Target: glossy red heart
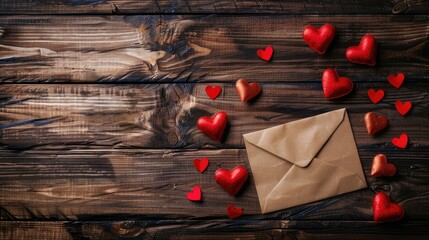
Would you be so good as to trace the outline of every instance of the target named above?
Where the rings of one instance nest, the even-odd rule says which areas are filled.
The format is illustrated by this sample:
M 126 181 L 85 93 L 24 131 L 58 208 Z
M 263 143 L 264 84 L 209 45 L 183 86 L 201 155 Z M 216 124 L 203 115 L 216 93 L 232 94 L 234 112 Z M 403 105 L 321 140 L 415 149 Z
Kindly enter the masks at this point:
M 403 116 L 407 114 L 411 109 L 412 107 L 412 103 L 409 101 L 405 101 L 404 103 L 398 100 L 398 101 L 395 102 L 395 106 L 398 112 Z
M 338 73 L 333 69 L 329 68 L 324 71 L 322 78 L 322 83 L 324 94 L 327 99 L 334 99 L 342 97 L 348 94 L 352 91 L 353 87 L 353 83 L 352 82 L 349 78 L 345 77 L 339 77 Z
M 188 200 L 193 201 L 200 201 L 201 199 L 202 192 L 200 187 L 198 186 L 194 186 L 192 191 L 187 193 L 186 198 L 187 196 Z
M 384 154 L 377 154 L 374 158 L 372 164 L 371 176 L 377 177 L 388 176 L 394 176 L 396 173 L 396 168 L 394 164 L 388 163 L 387 158 Z
M 264 49 L 266 50 L 260 49 L 258 49 L 257 52 L 258 57 L 265 61 L 270 61 L 271 58 L 273 54 L 273 47 L 269 46 L 268 46 Z
M 197 122 L 197 125 L 200 130 L 207 135 L 212 139 L 216 141 L 221 142 L 223 134 L 227 124 L 227 114 L 224 112 L 219 112 L 217 113 L 211 117 L 200 117 Z
M 396 137 L 392 139 L 392 144 L 399 148 L 406 148 L 408 143 L 408 135 L 404 133 L 402 134 L 401 134 L 399 138 Z
M 233 196 L 237 194 L 238 192 L 242 187 L 246 181 L 248 177 L 248 172 L 245 168 L 241 166 L 238 166 L 234 168 L 234 169 L 230 171 L 226 169 L 219 168 L 214 174 L 215 180 L 219 185 L 231 195 Z
M 384 97 L 385 93 L 384 90 L 380 89 L 381 90 L 376 91 L 372 88 L 368 90 L 368 95 L 371 101 L 375 104 L 376 104 L 381 101 Z
M 376 54 L 377 46 L 375 37 L 372 35 L 365 35 L 361 40 L 359 45 L 350 47 L 346 50 L 346 56 L 348 60 L 354 63 L 363 64 L 373 66 L 375 66 L 376 62 Z
M 388 76 L 388 82 L 393 86 L 398 89 L 400 88 L 404 81 L 405 77 L 403 73 L 400 73 L 396 75 L 396 76 L 392 74 Z
M 257 96 L 261 91 L 262 90 L 260 85 L 257 83 L 250 83 L 250 84 L 244 79 L 239 79 L 236 83 L 236 90 L 242 102 L 246 102 Z
M 243 213 L 243 209 L 241 208 L 236 208 L 234 205 L 230 204 L 229 206 L 228 204 L 227 211 L 228 215 L 230 219 L 232 219 L 240 217 Z
M 209 164 L 209 162 L 208 158 L 203 158 L 200 160 L 195 158 L 193 163 L 195 168 L 201 173 L 205 171 Z
M 326 24 L 319 28 L 312 26 L 308 26 L 304 29 L 303 34 L 303 38 L 305 42 L 306 43 L 315 51 L 320 54 L 324 54 L 331 43 L 334 37 L 335 33 L 335 27 L 330 24 Z
M 400 205 L 392 203 L 391 202 L 389 198 L 386 193 L 379 192 L 374 196 L 373 201 L 373 213 L 374 221 L 378 223 L 385 222 L 391 222 L 398 221 L 402 219 L 404 215 L 404 210 Z
M 364 119 L 368 134 L 372 134 L 371 135 L 381 131 L 382 130 L 387 127 L 388 123 L 388 119 L 384 116 L 378 115 L 376 113 L 372 112 L 368 112 L 365 116 Z
M 209 85 L 205 87 L 205 91 L 208 96 L 213 100 L 215 100 L 221 92 L 222 90 L 221 86 L 214 86 L 214 87 Z

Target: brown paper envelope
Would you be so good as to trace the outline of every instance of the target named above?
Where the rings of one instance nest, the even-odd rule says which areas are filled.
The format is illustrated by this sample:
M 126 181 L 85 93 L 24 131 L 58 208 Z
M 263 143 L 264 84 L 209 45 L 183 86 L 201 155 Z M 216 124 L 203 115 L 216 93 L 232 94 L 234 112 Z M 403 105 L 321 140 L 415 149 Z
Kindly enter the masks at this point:
M 263 130 L 243 135 L 252 172 L 262 212 L 266 213 L 316 201 L 367 187 L 347 112 L 344 108 L 311 117 L 291 122 Z

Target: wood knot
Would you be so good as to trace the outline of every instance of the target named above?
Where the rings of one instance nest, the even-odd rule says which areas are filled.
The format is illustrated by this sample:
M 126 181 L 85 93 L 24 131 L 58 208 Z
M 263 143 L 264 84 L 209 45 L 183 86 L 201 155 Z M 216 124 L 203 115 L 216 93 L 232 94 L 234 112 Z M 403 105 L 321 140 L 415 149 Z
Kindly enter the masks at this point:
M 120 222 L 117 222 L 112 224 L 110 228 L 111 232 L 116 235 L 122 238 L 134 238 L 139 236 L 144 233 L 145 229 L 134 221 L 124 221 Z
M 408 1 L 406 0 L 402 1 L 400 1 L 395 4 L 392 9 L 392 13 L 395 14 L 399 14 L 403 13 L 408 10 L 409 6 Z

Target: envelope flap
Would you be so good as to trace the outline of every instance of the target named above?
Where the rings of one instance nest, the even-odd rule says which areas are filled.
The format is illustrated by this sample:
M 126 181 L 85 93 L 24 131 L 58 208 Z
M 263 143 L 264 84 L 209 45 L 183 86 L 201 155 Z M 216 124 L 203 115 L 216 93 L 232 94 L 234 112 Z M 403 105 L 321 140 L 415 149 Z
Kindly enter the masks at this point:
M 250 143 L 281 158 L 294 164 L 300 167 L 305 167 L 309 164 L 342 122 L 345 114 L 345 109 L 340 109 L 334 111 L 295 121 L 284 124 L 263 130 L 243 135 L 244 138 Z

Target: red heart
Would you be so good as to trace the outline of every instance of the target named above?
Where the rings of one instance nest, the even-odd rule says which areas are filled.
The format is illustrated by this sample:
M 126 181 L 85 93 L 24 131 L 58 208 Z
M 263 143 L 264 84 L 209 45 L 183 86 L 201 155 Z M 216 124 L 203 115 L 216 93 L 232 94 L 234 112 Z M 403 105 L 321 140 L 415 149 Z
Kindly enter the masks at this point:
M 227 114 L 224 112 L 219 112 L 211 117 L 200 117 L 197 122 L 197 125 L 200 130 L 214 140 L 219 142 L 222 140 L 222 136 L 226 127 L 227 123 Z
M 241 166 L 236 166 L 233 170 L 229 171 L 230 170 L 220 168 L 216 171 L 214 176 L 217 183 L 232 196 L 236 195 L 237 193 L 242 187 L 246 181 L 248 177 L 248 172 L 245 168 Z
M 201 160 L 197 159 L 194 159 L 194 163 L 193 161 L 194 166 L 200 173 L 204 172 L 207 167 L 208 167 L 209 163 L 209 162 L 208 158 L 202 158 Z
M 228 204 L 227 211 L 228 215 L 230 219 L 232 219 L 240 217 L 243 213 L 243 212 L 242 208 L 236 208 L 234 205 L 230 204 L 229 206 Z
M 187 193 L 186 197 L 191 201 L 200 201 L 201 199 L 202 191 L 201 193 L 201 188 L 198 186 L 194 186 L 192 191 Z
M 368 134 L 374 134 L 382 130 L 387 127 L 388 123 L 388 119 L 384 116 L 380 116 L 373 112 L 369 112 L 365 115 L 364 119 Z
M 379 192 L 374 196 L 373 201 L 373 213 L 374 221 L 378 223 L 385 222 L 391 222 L 401 220 L 404 215 L 404 209 L 400 206 L 391 202 L 389 198 L 386 193 Z
M 269 61 L 271 58 L 273 54 L 273 48 L 270 46 L 268 46 L 264 49 L 266 50 L 260 49 L 258 49 L 257 52 L 258 57 L 265 61 Z
M 303 34 L 303 38 L 305 42 L 306 43 L 315 51 L 320 54 L 324 54 L 331 43 L 334 37 L 335 33 L 335 27 L 330 24 L 326 24 L 319 28 L 312 26 L 308 26 L 304 29 Z
M 345 77 L 339 77 L 337 73 L 334 69 L 330 68 L 329 68 L 324 71 L 322 78 L 322 83 L 324 94 L 327 99 L 333 99 L 342 97 L 346 95 L 351 92 L 353 88 L 353 84 L 351 80 L 349 78 Z
M 213 87 L 209 85 L 207 87 L 206 85 L 205 91 L 208 96 L 213 100 L 215 100 L 219 94 L 220 94 L 222 90 L 221 86 L 217 86 Z
M 239 79 L 236 83 L 236 90 L 242 102 L 246 102 L 255 97 L 262 91 L 261 86 L 257 83 L 250 83 L 250 84 L 244 79 Z
M 371 176 L 377 177 L 386 176 L 394 176 L 396 172 L 396 169 L 395 165 L 392 164 L 387 162 L 387 157 L 383 154 L 378 154 L 374 157 L 372 165 Z
M 391 85 L 398 89 L 400 88 L 404 81 L 405 77 L 403 73 L 400 73 L 396 75 L 396 76 L 392 74 L 388 76 L 388 80 Z
M 402 148 L 406 148 L 406 147 L 408 143 L 408 135 L 404 133 L 402 134 L 401 134 L 399 138 L 396 137 L 392 139 L 392 144 L 396 146 L 397 147 Z
M 395 106 L 397 110 L 402 116 L 406 115 L 409 111 L 411 109 L 412 105 L 410 101 L 407 101 L 403 103 L 399 100 L 395 102 Z
M 368 90 L 368 95 L 371 101 L 375 104 L 382 100 L 385 94 L 384 90 L 380 89 L 381 90 L 376 91 L 372 88 Z
M 370 65 L 371 66 L 375 66 L 376 62 L 376 52 L 377 48 L 376 41 L 375 37 L 372 35 L 365 35 L 361 40 L 359 45 L 357 46 L 353 46 L 348 48 L 346 52 L 346 56 L 348 60 L 354 63 Z

